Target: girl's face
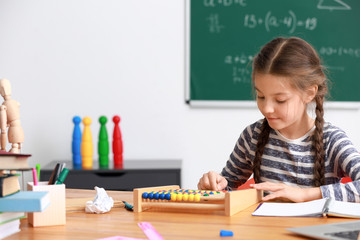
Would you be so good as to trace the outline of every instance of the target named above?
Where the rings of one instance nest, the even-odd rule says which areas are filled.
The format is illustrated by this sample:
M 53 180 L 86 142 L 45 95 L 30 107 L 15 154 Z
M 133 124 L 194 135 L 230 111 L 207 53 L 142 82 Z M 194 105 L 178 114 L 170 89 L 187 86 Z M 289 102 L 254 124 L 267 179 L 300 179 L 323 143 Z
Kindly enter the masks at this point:
M 285 77 L 268 74 L 255 74 L 255 88 L 257 95 L 257 104 L 259 109 L 267 120 L 271 128 L 279 130 L 281 134 L 288 138 L 292 139 L 300 137 L 309 130 L 309 124 L 313 123 L 307 114 L 306 110 L 306 106 L 312 99 L 290 85 L 289 80 Z

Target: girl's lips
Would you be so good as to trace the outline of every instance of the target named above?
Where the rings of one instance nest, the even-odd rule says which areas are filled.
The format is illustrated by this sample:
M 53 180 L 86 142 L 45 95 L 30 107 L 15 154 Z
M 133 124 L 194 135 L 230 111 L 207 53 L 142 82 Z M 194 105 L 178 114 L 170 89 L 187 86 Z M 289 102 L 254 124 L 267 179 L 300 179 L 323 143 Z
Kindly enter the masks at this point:
M 267 117 L 267 120 L 270 121 L 278 120 L 278 118 L 271 117 Z

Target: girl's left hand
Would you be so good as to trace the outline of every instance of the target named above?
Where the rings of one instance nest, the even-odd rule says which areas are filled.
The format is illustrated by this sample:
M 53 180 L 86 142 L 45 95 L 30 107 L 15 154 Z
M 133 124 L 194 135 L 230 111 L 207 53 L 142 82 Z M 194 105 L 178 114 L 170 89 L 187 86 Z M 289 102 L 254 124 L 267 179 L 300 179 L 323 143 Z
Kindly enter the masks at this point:
M 275 200 L 273 199 L 289 200 L 295 202 L 303 202 L 322 198 L 321 192 L 319 187 L 309 188 L 305 188 L 293 187 L 282 183 L 262 182 L 264 183 L 252 184 L 251 183 L 250 187 L 258 190 L 260 190 L 268 191 L 273 192 L 263 198 L 262 200 L 264 201 Z

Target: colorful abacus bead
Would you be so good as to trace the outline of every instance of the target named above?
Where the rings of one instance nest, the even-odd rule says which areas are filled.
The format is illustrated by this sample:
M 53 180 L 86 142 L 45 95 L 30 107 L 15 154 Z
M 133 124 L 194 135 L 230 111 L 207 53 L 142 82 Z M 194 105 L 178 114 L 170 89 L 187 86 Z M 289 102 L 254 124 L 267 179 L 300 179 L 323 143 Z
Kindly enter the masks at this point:
M 149 193 L 145 192 L 142 194 L 142 198 L 147 199 L 148 198 L 148 194 Z
M 167 193 L 166 195 L 165 193 L 165 199 L 167 200 L 171 200 L 171 193 Z
M 183 199 L 182 197 L 183 201 L 188 201 L 189 197 L 189 194 L 188 193 L 184 193 L 183 195 Z
M 171 193 L 171 201 L 176 201 L 177 197 L 176 195 L 178 194 L 175 193 Z
M 148 197 L 149 199 L 153 199 L 154 195 L 152 191 L 151 193 L 148 194 Z
M 159 193 L 157 191 L 154 195 L 154 199 L 159 200 Z
M 192 193 L 190 194 L 189 195 L 189 200 L 190 202 L 194 201 L 194 199 L 195 195 Z
M 195 202 L 199 202 L 200 200 L 201 194 L 195 194 L 194 200 Z
M 177 201 L 182 201 L 183 197 L 183 194 L 182 193 L 178 193 L 177 196 Z

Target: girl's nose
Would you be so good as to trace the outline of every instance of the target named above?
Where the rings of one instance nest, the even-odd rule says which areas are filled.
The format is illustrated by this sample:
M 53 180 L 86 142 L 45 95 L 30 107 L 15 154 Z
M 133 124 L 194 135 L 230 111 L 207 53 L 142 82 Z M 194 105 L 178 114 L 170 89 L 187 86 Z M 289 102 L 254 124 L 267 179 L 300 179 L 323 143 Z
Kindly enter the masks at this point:
M 274 112 L 274 108 L 273 104 L 269 101 L 265 101 L 263 107 L 263 112 L 266 113 L 270 113 Z

